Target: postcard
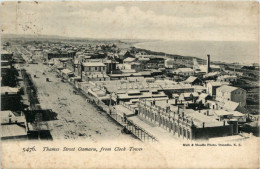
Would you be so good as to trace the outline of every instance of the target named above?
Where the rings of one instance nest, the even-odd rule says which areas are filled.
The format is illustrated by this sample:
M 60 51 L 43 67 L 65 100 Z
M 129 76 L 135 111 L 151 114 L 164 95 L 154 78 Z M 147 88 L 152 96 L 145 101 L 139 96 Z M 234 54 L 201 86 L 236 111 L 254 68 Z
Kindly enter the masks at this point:
M 259 168 L 259 17 L 259 2 L 255 1 L 1 1 L 1 151 L 1 169 L 16 168 L 57 169 L 68 168 L 222 168 Z

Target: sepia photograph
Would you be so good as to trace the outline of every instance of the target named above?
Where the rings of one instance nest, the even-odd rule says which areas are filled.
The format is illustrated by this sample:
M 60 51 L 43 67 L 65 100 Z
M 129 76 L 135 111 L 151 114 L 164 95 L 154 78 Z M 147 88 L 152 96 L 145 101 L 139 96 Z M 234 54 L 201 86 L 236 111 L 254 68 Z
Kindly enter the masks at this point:
M 259 113 L 259 1 L 77 1 L 60 1 L 1 1 L 1 50 L 1 168 L 174 168 L 259 168 L 259 128 L 260 124 Z

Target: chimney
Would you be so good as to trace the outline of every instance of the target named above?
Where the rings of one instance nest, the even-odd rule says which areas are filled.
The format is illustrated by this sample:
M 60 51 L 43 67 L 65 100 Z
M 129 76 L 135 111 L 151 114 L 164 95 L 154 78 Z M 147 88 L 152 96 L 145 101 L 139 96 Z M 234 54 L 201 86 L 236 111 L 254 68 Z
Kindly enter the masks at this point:
M 208 53 L 207 58 L 207 73 L 211 72 L 210 71 L 210 55 Z

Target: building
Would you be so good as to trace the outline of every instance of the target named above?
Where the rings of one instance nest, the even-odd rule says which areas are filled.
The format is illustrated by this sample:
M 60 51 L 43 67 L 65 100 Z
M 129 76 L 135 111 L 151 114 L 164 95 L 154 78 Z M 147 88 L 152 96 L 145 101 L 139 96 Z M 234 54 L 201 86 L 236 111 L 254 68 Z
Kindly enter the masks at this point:
M 72 72 L 74 68 L 73 67 L 73 59 L 71 58 L 61 58 L 57 60 L 59 61 L 58 65 L 62 65 L 62 66 L 64 69 L 67 68 L 71 70 Z
M 191 76 L 187 78 L 184 82 L 185 83 L 193 85 L 200 85 L 204 82 L 199 78 L 194 76 Z
M 221 86 L 229 83 L 216 82 L 212 81 L 213 82 L 208 82 L 206 85 L 207 89 L 207 93 L 211 96 L 213 97 L 214 96 L 215 98 L 216 94 L 216 89 Z
M 211 73 L 204 74 L 203 77 L 204 79 L 209 80 L 214 80 L 214 81 L 219 77 L 221 73 L 219 72 L 209 72 Z
M 105 82 L 95 82 L 95 84 L 101 88 L 106 88 L 108 94 L 112 94 L 112 98 L 113 102 L 115 102 L 119 103 L 119 101 L 130 102 L 128 101 L 144 98 L 149 98 L 153 99 L 160 98 L 168 98 L 162 90 L 160 86 L 158 84 L 145 82 L 143 78 L 138 79 L 134 78 L 136 80 L 132 81 L 130 80 L 132 79 L 124 80 L 117 80 Z
M 57 50 L 53 51 L 47 51 L 43 52 L 43 55 L 45 59 L 49 60 L 55 58 L 74 58 L 76 56 L 76 52 L 72 51 L 60 51 Z
M 232 119 L 236 120 L 241 123 L 245 123 L 246 121 L 246 114 L 241 113 L 237 111 L 230 111 L 219 109 L 221 110 L 214 110 L 213 112 L 216 117 L 216 119 L 218 119 L 220 121 L 226 120 L 230 120 Z
M 1 60 L 5 60 L 10 61 L 13 59 L 13 53 L 9 52 L 5 50 L 2 50 L 1 53 Z
M 20 110 L 22 106 L 21 99 L 22 99 L 21 96 L 20 89 L 18 88 L 14 88 L 7 86 L 2 86 L 1 89 L 1 110 L 14 110 L 12 111 Z
M 132 89 L 134 90 L 129 90 L 125 93 L 118 93 L 115 95 L 113 95 L 113 98 L 117 103 L 118 102 L 120 101 L 127 102 L 131 101 L 136 100 L 136 101 L 140 99 L 155 99 L 159 98 L 164 99 L 168 99 L 167 95 L 164 94 L 164 92 L 156 90 L 157 89 L 149 90 L 138 90 Z M 116 99 L 114 99 L 115 98 L 116 96 Z
M 25 116 L 21 113 L 16 113 L 9 110 L 7 111 L 1 111 L 1 140 L 14 140 L 12 139 L 19 140 L 25 140 L 27 139 L 27 135 L 28 129 L 26 124 L 26 120 Z
M 128 57 L 122 61 L 124 62 L 122 63 L 131 63 L 137 60 L 137 58 L 129 57 Z
M 237 111 L 245 114 L 248 113 L 248 112 L 245 107 L 240 106 L 239 103 L 231 101 L 220 102 L 215 100 L 207 100 L 206 105 L 209 108 L 215 110 L 219 110 L 221 109 L 229 111 Z
M 246 90 L 239 88 L 231 86 L 224 85 L 216 89 L 216 100 L 220 102 L 231 101 L 238 103 L 239 103 L 240 106 L 244 107 L 246 104 Z
M 165 101 L 168 106 L 166 104 L 166 108 L 161 107 L 163 104 L 161 100 L 159 104 L 156 104 L 156 101 L 149 101 L 144 99 L 139 102 L 138 116 L 139 116 L 148 120 L 155 125 L 159 126 L 165 129 L 169 132 L 172 133 L 180 138 L 184 139 L 193 140 L 207 139 L 215 137 L 219 137 L 228 136 L 235 134 L 234 131 L 234 126 L 229 124 L 225 121 L 221 122 L 215 119 L 215 117 L 196 111 L 189 109 L 182 110 L 177 107 L 174 112 L 168 102 L 167 104 L 167 100 Z
M 173 59 L 166 59 L 165 62 L 165 68 L 174 68 L 174 66 L 175 60 Z
M 234 76 L 230 75 L 222 75 L 224 76 L 219 76 L 217 79 L 217 81 L 223 82 L 236 83 L 237 81 L 237 76 L 233 75 Z
M 131 53 L 129 51 L 125 50 L 122 50 L 118 53 L 118 57 L 121 64 L 122 63 L 124 59 L 129 58 L 127 57 L 132 57 Z
M 62 69 L 61 72 L 62 77 L 66 79 L 70 79 L 69 78 L 74 76 L 74 74 L 71 70 L 67 69 Z
M 83 80 L 88 82 L 91 81 L 110 81 L 110 77 L 106 74 L 89 74 L 91 75 L 83 76 Z
M 158 85 L 159 83 L 161 87 L 165 94 L 170 98 L 174 97 L 173 96 L 173 94 L 177 94 L 180 95 L 182 93 L 189 93 L 194 92 L 194 87 L 193 87 L 189 84 L 175 84 L 165 83 L 159 82 L 161 83 L 156 82 Z
M 103 64 L 105 63 L 95 62 L 86 62 L 81 64 L 81 75 L 82 80 L 89 81 L 106 81 L 110 80 L 110 77 L 106 75 L 107 69 L 107 65 Z
M 182 76 L 193 76 L 194 74 L 194 70 L 190 68 L 178 68 L 177 70 L 173 71 L 173 74 L 176 74 Z
M 194 102 L 194 104 L 199 97 L 199 94 L 195 92 L 192 93 L 181 93 L 179 97 L 179 101 L 184 102 L 191 101 L 189 102 Z
M 97 62 L 84 62 L 86 63 L 82 63 L 83 68 L 82 72 L 83 71 L 86 75 L 99 73 L 103 74 L 106 74 L 106 70 L 107 66 L 103 63 Z
M 164 58 L 160 57 L 149 57 L 151 58 L 147 61 L 143 63 L 146 70 L 147 69 L 156 69 L 163 68 L 165 67 Z
M 209 101 L 211 98 L 208 94 L 204 93 L 201 93 L 198 98 L 197 101 L 197 103 L 200 103 L 203 104 L 205 107 L 208 99 Z
M 117 66 L 118 62 L 111 60 L 106 60 L 103 62 L 106 66 L 106 73 L 109 74 L 116 70 L 117 68 Z
M 132 62 L 131 64 L 130 62 L 131 68 L 132 69 L 133 69 L 137 71 L 138 72 L 145 70 L 144 69 L 144 65 L 138 62 Z
M 1 75 L 2 77 L 6 75 L 7 73 L 11 68 L 11 62 L 7 60 L 1 60 Z

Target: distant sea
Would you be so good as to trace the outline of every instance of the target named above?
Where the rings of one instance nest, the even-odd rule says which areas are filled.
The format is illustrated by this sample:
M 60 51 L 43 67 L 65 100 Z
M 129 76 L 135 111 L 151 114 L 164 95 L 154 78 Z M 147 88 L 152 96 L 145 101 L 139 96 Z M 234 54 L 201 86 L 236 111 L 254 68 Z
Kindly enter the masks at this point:
M 259 63 L 259 53 L 258 42 L 252 41 L 152 41 L 148 42 L 137 43 L 133 45 L 136 47 L 158 52 L 163 52 L 169 54 L 175 54 L 185 56 L 192 56 L 204 59 L 206 59 L 207 54 L 211 54 L 211 61 L 219 61 L 232 63 L 233 62 L 238 62 L 244 64 Z

